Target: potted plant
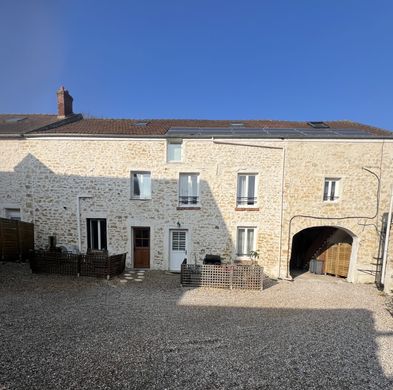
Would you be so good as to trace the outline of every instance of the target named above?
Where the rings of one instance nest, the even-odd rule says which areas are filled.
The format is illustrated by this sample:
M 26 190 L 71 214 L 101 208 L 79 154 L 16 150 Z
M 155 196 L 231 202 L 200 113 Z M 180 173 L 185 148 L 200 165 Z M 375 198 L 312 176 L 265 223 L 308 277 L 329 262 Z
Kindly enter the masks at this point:
M 259 251 L 257 250 L 254 251 L 250 251 L 250 252 L 249 256 L 250 254 L 251 264 L 254 265 L 258 265 L 259 253 Z

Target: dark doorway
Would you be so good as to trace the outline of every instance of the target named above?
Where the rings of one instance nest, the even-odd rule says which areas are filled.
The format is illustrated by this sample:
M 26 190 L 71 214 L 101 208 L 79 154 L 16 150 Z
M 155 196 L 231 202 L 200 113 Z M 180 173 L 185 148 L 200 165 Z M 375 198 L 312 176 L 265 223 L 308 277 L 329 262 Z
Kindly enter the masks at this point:
M 133 250 L 134 264 L 134 268 L 150 268 L 150 227 L 133 227 Z
M 344 277 L 348 277 L 349 264 L 351 256 L 352 244 L 353 239 L 345 230 L 335 227 L 326 226 L 324 227 L 318 227 L 308 228 L 301 231 L 294 235 L 292 243 L 292 248 L 290 264 L 290 271 L 292 276 L 295 277 L 302 273 L 308 272 L 311 260 L 315 259 L 321 261 L 321 273 Z

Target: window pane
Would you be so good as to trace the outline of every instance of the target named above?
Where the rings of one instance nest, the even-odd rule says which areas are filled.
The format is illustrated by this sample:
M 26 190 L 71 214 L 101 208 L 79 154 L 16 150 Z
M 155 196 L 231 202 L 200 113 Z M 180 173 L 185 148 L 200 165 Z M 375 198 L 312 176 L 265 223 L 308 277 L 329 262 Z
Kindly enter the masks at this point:
M 253 199 L 255 196 L 255 176 L 250 175 L 248 178 L 248 197 Z
M 249 177 L 248 175 L 248 200 L 247 204 L 249 205 L 253 205 L 256 203 L 256 199 L 255 190 L 256 178 L 254 175 L 250 175 Z
M 150 172 L 136 172 L 132 174 L 133 185 L 132 188 L 133 193 L 132 194 L 133 197 L 143 199 L 147 199 L 151 198 L 151 177 Z
M 181 174 L 180 177 L 180 196 L 188 196 L 188 175 Z
M 87 245 L 88 249 L 99 250 L 107 250 L 107 234 L 106 219 L 87 219 Z
M 134 173 L 133 176 L 133 195 L 137 197 L 139 197 L 141 193 L 140 188 L 140 179 L 138 174 L 136 173 Z
M 333 181 L 332 180 L 331 185 L 330 200 L 334 200 L 335 198 L 335 193 L 336 183 L 337 182 Z
M 246 229 L 248 230 L 247 241 L 247 254 L 248 256 L 253 249 L 254 247 L 254 229 Z
M 243 199 L 247 196 L 246 183 L 246 176 L 240 176 L 239 174 L 238 179 L 238 197 Z
M 190 191 L 190 196 L 198 196 L 198 176 L 196 175 L 190 175 L 190 184 L 191 182 Z
M 150 173 L 145 173 L 144 176 L 144 187 L 143 192 L 144 198 L 150 198 L 151 196 L 151 178 Z
M 107 249 L 107 242 L 106 225 L 106 220 L 100 220 L 100 224 L 101 242 L 101 246 L 102 247 L 98 248 L 104 250 Z
M 243 255 L 244 254 L 245 238 L 245 229 L 238 229 L 238 239 L 237 243 L 238 253 L 239 255 Z
M 98 224 L 97 220 L 91 220 L 91 229 L 92 249 L 99 249 L 98 246 Z
M 198 194 L 199 190 L 198 185 L 198 174 L 180 174 L 179 179 L 179 204 L 198 204 Z
M 181 150 L 182 144 L 178 143 L 174 144 L 175 143 L 169 143 L 168 146 L 168 161 L 181 161 Z
M 327 180 L 325 180 L 324 191 L 324 195 L 323 199 L 326 200 L 328 200 L 329 183 L 329 181 Z

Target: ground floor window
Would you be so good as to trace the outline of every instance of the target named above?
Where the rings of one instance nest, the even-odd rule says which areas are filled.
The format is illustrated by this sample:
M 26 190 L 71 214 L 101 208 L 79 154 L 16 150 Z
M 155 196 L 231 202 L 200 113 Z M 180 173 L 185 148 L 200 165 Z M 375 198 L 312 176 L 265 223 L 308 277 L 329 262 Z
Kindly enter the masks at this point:
M 20 221 L 21 220 L 21 216 L 20 209 L 18 208 L 6 208 L 5 211 L 5 218 L 11 219 L 12 220 L 16 220 Z
M 106 219 L 88 218 L 87 221 L 87 235 L 88 249 L 93 250 L 107 250 L 107 234 Z
M 256 231 L 255 227 L 239 227 L 237 230 L 237 255 L 240 256 L 250 256 L 250 252 L 254 251 L 255 249 L 255 241 Z

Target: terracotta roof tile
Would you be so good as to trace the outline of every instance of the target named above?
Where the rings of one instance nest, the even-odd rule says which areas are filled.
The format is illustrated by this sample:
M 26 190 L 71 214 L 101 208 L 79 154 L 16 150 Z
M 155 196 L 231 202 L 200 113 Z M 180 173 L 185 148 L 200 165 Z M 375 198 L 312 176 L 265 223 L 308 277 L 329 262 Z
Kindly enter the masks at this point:
M 35 131 L 31 134 L 58 134 L 81 135 L 132 136 L 162 136 L 171 128 L 175 127 L 192 128 L 228 128 L 234 123 L 240 123 L 244 124 L 244 128 L 285 128 L 309 129 L 312 127 L 306 122 L 271 120 L 216 120 L 152 119 L 134 120 L 136 119 L 85 119 L 55 128 L 42 131 Z M 331 129 L 356 129 L 364 131 L 372 135 L 379 136 L 392 136 L 393 133 L 379 128 L 350 121 L 328 121 L 327 123 Z M 144 126 L 136 124 L 143 122 L 148 123 Z M 241 126 L 237 131 L 241 131 Z
M 0 135 L 9 134 L 23 134 L 27 132 L 35 130 L 54 123 L 58 121 L 57 115 L 31 114 L 0 114 Z

